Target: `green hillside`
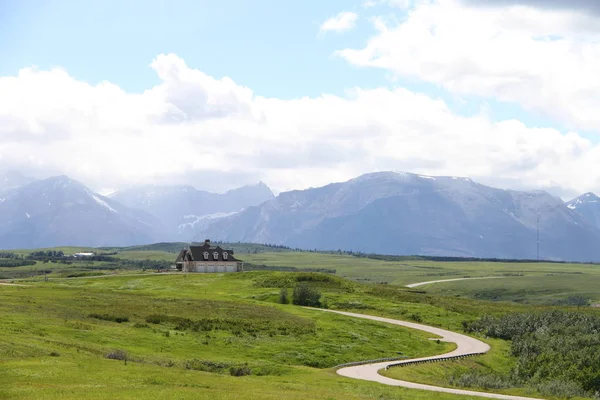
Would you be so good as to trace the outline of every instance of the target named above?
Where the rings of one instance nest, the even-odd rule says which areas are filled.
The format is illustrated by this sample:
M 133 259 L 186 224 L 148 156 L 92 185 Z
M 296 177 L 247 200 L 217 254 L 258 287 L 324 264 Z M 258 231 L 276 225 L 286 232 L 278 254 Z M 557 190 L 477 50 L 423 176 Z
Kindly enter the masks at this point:
M 238 255 L 246 264 L 275 269 L 287 267 L 302 271 L 323 269 L 336 273 L 254 271 L 235 274 L 190 274 L 168 273 L 176 244 L 159 244 L 150 246 L 113 249 L 95 249 L 95 259 L 72 259 L 73 248 L 28 250 L 0 253 L 0 277 L 19 286 L 0 285 L 0 398 L 14 399 L 113 398 L 203 398 L 428 399 L 429 393 L 390 387 L 338 377 L 333 366 L 352 361 L 394 357 L 418 357 L 448 352 L 452 345 L 429 340 L 430 335 L 418 331 L 306 309 L 291 304 L 280 304 L 283 291 L 289 303 L 295 287 L 303 283 L 320 293 L 320 307 L 391 317 L 461 331 L 482 317 L 544 312 L 550 310 L 569 310 L 586 315 L 599 315 L 597 307 L 570 307 L 567 299 L 577 296 L 593 301 L 599 293 L 592 288 L 599 276 L 595 265 L 542 263 L 448 262 L 425 260 L 400 261 L 307 252 L 250 252 Z M 488 338 L 493 350 L 483 357 L 459 362 L 416 366 L 389 371 L 390 376 L 439 385 L 478 388 L 482 381 L 459 378 L 474 372 L 501 379 L 520 361 L 510 350 L 510 341 Z M 531 382 L 503 380 L 505 387 L 492 388 L 498 392 L 553 398 Z M 498 279 L 446 282 L 408 289 L 403 284 L 449 278 L 498 275 Z M 462 396 L 436 395 L 440 399 L 458 399 Z

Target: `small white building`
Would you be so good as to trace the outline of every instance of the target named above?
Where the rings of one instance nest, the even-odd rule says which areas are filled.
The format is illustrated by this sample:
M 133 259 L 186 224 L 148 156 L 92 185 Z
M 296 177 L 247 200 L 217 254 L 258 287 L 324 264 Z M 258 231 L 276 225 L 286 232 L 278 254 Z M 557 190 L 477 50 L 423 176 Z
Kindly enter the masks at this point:
M 242 269 L 242 262 L 233 256 L 233 250 L 227 250 L 223 249 L 219 246 L 213 247 L 211 245 L 210 240 L 205 240 L 204 244 L 199 246 L 193 246 L 191 245 L 186 248 L 181 250 L 175 262 L 176 269 L 185 272 L 208 273 L 240 272 Z
M 80 252 L 82 253 L 77 253 L 73 254 L 73 257 L 77 257 L 75 258 L 82 257 L 93 257 L 95 254 L 92 252 L 89 253 L 85 252 Z

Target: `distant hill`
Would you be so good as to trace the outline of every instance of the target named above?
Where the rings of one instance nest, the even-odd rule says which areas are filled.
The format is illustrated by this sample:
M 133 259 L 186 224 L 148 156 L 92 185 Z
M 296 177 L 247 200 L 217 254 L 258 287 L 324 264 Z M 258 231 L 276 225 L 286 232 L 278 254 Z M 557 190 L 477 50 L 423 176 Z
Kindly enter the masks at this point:
M 593 193 L 586 193 L 572 200 L 567 203 L 567 207 L 572 210 L 579 214 L 589 223 L 596 228 L 600 229 L 600 197 L 599 197 Z
M 154 215 L 161 221 L 165 228 L 163 235 L 163 240 L 201 240 L 196 237 L 198 232 L 209 224 L 221 218 L 235 214 L 250 206 L 258 205 L 274 197 L 273 193 L 263 182 L 254 185 L 250 185 L 231 190 L 223 194 L 214 193 L 198 190 L 190 186 L 165 186 L 147 185 L 135 187 L 113 193 L 110 198 L 123 204 L 128 207 L 139 209 Z
M 330 250 L 340 249 L 385 254 L 404 254 L 444 256 L 536 259 L 537 217 L 539 213 L 540 253 L 542 258 L 554 260 L 600 261 L 600 230 L 588 224 L 582 216 L 567 206 L 562 200 L 542 191 L 522 192 L 492 188 L 461 177 L 436 177 L 394 172 L 383 172 L 364 175 L 349 181 L 306 190 L 286 192 L 258 206 L 251 207 L 235 215 L 221 219 L 218 223 L 209 225 L 200 234 L 215 240 L 271 243 L 301 248 Z
M 146 243 L 155 241 L 162 229 L 160 222 L 154 217 L 142 211 L 128 208 L 112 200 L 95 193 L 84 185 L 65 176 L 58 176 L 6 189 L 0 196 L 0 248 L 4 249 L 49 247 L 66 245 L 73 246 L 104 246 L 126 244 Z

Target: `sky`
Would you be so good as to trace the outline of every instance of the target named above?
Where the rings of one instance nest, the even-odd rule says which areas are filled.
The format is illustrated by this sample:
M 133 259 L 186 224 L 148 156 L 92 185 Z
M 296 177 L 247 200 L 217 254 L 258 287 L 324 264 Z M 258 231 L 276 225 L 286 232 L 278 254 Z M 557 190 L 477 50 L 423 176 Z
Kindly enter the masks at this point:
M 310 0 L 299 2 L 272 0 L 169 0 L 83 2 L 72 0 L 0 0 L 0 171 L 17 170 L 38 178 L 65 174 L 103 193 L 139 184 L 187 184 L 216 193 L 262 180 L 276 192 L 320 186 L 375 171 L 405 171 L 430 175 L 466 176 L 485 184 L 508 189 L 546 190 L 567 200 L 587 191 L 600 193 L 600 10 L 596 1 L 486 0 Z

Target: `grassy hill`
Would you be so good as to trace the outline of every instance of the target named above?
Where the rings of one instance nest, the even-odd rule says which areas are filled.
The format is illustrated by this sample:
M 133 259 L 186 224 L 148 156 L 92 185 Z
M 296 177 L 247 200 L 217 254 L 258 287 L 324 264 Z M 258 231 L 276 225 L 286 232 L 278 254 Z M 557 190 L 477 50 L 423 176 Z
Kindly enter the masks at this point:
M 484 262 L 480 261 L 382 260 L 347 255 L 284 251 L 274 252 L 249 252 L 238 256 L 246 262 L 273 267 L 335 270 L 335 275 L 303 272 L 255 271 L 238 274 L 158 274 L 155 267 L 171 265 L 176 244 L 159 244 L 151 246 L 94 250 L 107 258 L 98 260 L 30 259 L 31 251 L 18 251 L 16 261 L 26 261 L 32 265 L 0 266 L 0 277 L 21 278 L 18 283 L 26 286 L 0 286 L 0 398 L 14 399 L 113 398 L 207 398 L 424 399 L 431 398 L 429 393 L 393 388 L 338 377 L 331 367 L 350 361 L 399 356 L 422 356 L 449 351 L 448 345 L 429 340 L 429 334 L 278 303 L 282 288 L 291 289 L 302 280 L 321 292 L 326 307 L 420 322 L 462 332 L 464 324 L 485 315 L 564 309 L 596 314 L 600 311 L 592 307 L 569 307 L 557 301 L 576 295 L 597 300 L 598 266 L 578 264 Z M 485 357 L 453 363 L 418 366 L 389 371 L 394 376 L 447 385 L 465 371 L 480 370 L 487 373 L 506 373 L 516 361 L 504 340 L 492 339 L 493 351 Z M 466 276 L 491 276 L 502 279 L 440 283 L 411 290 L 400 286 L 409 283 Z M 505 392 L 531 396 L 530 388 L 512 387 Z M 458 399 L 462 396 L 436 395 L 439 399 Z M 65 253 L 90 249 L 60 248 Z
M 363 321 L 275 303 L 282 276 L 269 273 L 256 272 L 244 274 L 216 275 L 171 275 L 157 274 L 133 277 L 86 278 L 33 283 L 25 287 L 4 286 L 0 288 L 0 362 L 6 384 L 1 386 L 0 394 L 6 398 L 65 398 L 76 393 L 79 398 L 133 398 L 163 390 L 164 398 L 234 397 L 231 393 L 214 394 L 215 388 L 248 385 L 241 398 L 260 398 L 251 394 L 260 392 L 262 398 L 281 396 L 295 398 L 312 393 L 310 398 L 362 398 L 360 392 L 389 393 L 388 389 L 337 380 L 328 368 L 344 362 L 385 357 L 425 355 L 448 351 L 452 345 L 430 341 L 427 334 L 369 321 Z M 350 296 L 357 288 L 349 282 L 335 280 L 323 284 L 332 301 Z M 320 382 L 315 391 L 304 386 L 315 379 Z M 342 393 L 333 394 L 340 385 Z M 249 375 L 242 378 L 234 374 Z

